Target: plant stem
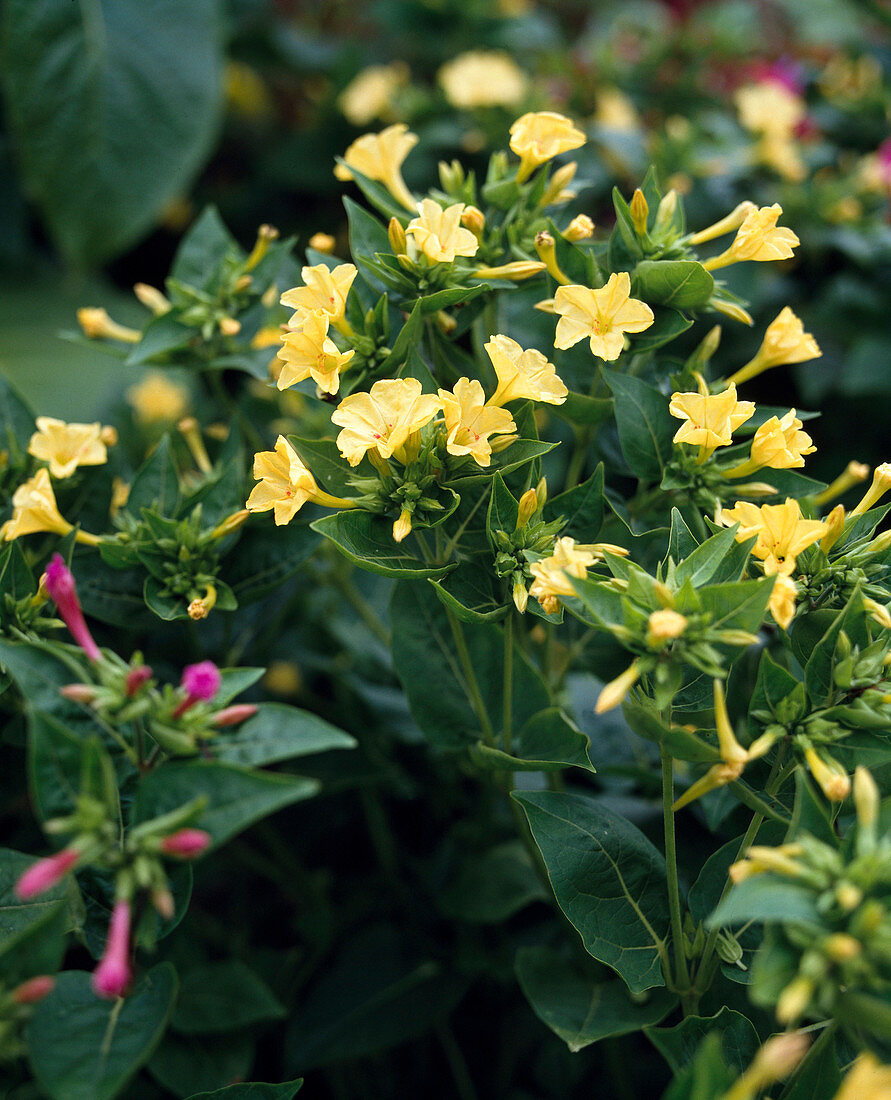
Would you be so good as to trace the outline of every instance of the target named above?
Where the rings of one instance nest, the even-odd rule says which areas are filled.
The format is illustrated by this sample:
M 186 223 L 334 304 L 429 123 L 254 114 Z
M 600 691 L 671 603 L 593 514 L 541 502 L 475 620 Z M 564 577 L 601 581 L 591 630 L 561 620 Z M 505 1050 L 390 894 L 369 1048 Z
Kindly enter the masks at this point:
M 510 754 L 512 750 L 512 710 L 513 676 L 514 622 L 513 612 L 509 611 L 504 626 L 504 659 L 503 682 L 503 723 L 502 740 L 504 753 Z
M 348 601 L 357 613 L 364 624 L 369 629 L 385 648 L 389 649 L 391 642 L 390 632 L 372 607 L 355 585 L 350 576 L 340 573 L 336 567 L 331 574 L 331 578 L 334 585 Z
M 478 1100 L 478 1094 L 475 1087 L 462 1051 L 446 1021 L 436 1026 L 436 1034 L 447 1061 L 459 1100 Z
M 661 750 L 663 815 L 668 886 L 668 896 L 676 970 L 675 979 L 681 991 L 688 990 L 690 985 L 689 972 L 685 955 L 677 865 L 674 815 L 672 807 L 674 801 L 673 790 L 673 760 L 663 746 Z
M 496 741 L 494 730 L 483 700 L 467 646 L 461 623 L 450 609 L 446 608 L 447 617 L 451 628 L 470 701 L 478 721 L 484 742 L 491 747 L 495 747 Z

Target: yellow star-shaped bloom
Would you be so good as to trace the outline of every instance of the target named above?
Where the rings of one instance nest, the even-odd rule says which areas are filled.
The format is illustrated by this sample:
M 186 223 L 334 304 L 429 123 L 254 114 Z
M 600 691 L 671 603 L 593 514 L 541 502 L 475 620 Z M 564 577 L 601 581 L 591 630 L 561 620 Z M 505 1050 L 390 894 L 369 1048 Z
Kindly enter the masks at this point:
M 410 221 L 405 231 L 407 236 L 411 236 L 418 247 L 431 263 L 451 263 L 457 255 L 469 257 L 475 255 L 479 246 L 478 238 L 469 230 L 461 226 L 461 216 L 464 210 L 464 204 L 460 203 L 444 208 L 433 199 L 424 199 L 419 205 L 419 216 Z
M 36 424 L 38 431 L 32 435 L 27 451 L 36 458 L 48 462 L 51 475 L 58 479 L 69 478 L 79 466 L 103 465 L 107 460 L 107 451 L 101 424 L 97 423 L 89 424 L 69 423 L 51 417 L 37 417 Z
M 575 127 L 569 118 L 554 112 L 526 113 L 513 123 L 510 129 L 510 149 L 522 159 L 516 176 L 519 182 L 525 180 L 536 168 L 562 153 L 581 147 L 586 141 L 586 135 Z
M 410 436 L 433 418 L 442 406 L 438 395 L 422 394 L 422 385 L 417 379 L 384 379 L 374 383 L 369 392 L 355 393 L 344 399 L 332 415 L 332 422 L 343 429 L 337 437 L 337 446 L 352 467 L 358 465 L 368 451 L 373 451 L 383 459 L 394 457 L 403 462 L 407 459 L 405 446 Z
M 611 362 L 618 358 L 624 347 L 624 332 L 639 333 L 650 327 L 654 320 L 654 313 L 646 303 L 630 297 L 630 277 L 626 271 L 612 274 L 604 287 L 595 290 L 581 285 L 560 286 L 556 289 L 553 308 L 560 315 L 555 336 L 555 347 L 562 350 L 569 348 L 585 338 L 589 338 L 592 354 Z
M 344 317 L 348 293 L 357 273 L 357 268 L 351 264 L 338 265 L 332 270 L 325 264 L 303 267 L 301 274 L 305 285 L 288 290 L 281 297 L 281 304 L 296 311 L 289 322 L 293 327 L 301 324 L 306 313 L 319 310 L 327 314 L 331 323 L 337 325 Z
M 526 399 L 558 405 L 565 401 L 569 392 L 562 380 L 557 376 L 555 368 L 543 354 L 534 349 L 524 350 L 519 343 L 504 335 L 494 335 L 484 346 L 494 367 L 498 380 L 496 392 L 488 401 L 489 406 L 502 406 L 513 400 Z
M 694 392 L 672 394 L 669 407 L 671 415 L 684 421 L 673 438 L 673 443 L 686 443 L 700 446 L 703 459 L 718 447 L 731 445 L 733 432 L 755 413 L 755 405 L 751 402 L 738 400 L 735 385 L 731 384 L 727 389 L 717 394 Z
M 388 127 L 379 133 L 371 133 L 363 135 L 354 141 L 344 154 L 345 165 L 338 165 L 334 171 L 336 178 L 346 181 L 352 179 L 350 167 L 372 180 L 381 182 L 399 203 L 407 209 L 414 211 L 417 207 L 417 201 L 408 189 L 402 177 L 401 167 L 408 154 L 418 142 L 418 136 L 409 131 L 406 124 L 400 123 Z
M 442 389 L 438 391 L 444 414 L 447 435 L 446 446 L 448 453 L 457 456 L 471 455 L 480 466 L 488 467 L 491 461 L 492 447 L 488 437 L 492 435 L 509 435 L 516 432 L 516 426 L 510 413 L 504 409 L 487 405 L 484 390 L 479 381 L 464 377 L 458 380 L 452 392 Z
M 780 573 L 788 576 L 794 571 L 797 555 L 823 537 L 829 529 L 824 521 L 804 519 L 798 501 L 788 497 L 783 504 L 757 506 L 749 502 L 738 501 L 733 509 L 723 509 L 719 514 L 719 521 L 726 526 L 739 523 L 736 539 L 741 542 L 756 537 L 751 553 L 762 561 L 765 575 Z
M 282 344 L 277 357 L 284 362 L 276 380 L 278 389 L 283 390 L 309 377 L 313 379 L 322 391 L 331 394 L 338 393 L 340 374 L 354 356 L 354 349 L 342 353 L 328 336 L 329 315 L 321 310 L 314 310 L 305 314 L 300 327 L 283 335 Z

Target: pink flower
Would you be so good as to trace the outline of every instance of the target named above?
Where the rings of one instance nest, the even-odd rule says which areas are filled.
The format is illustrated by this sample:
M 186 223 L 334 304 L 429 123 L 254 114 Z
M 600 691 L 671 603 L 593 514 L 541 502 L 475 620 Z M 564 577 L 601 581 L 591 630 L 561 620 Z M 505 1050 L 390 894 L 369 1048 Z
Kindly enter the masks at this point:
M 131 669 L 128 671 L 125 683 L 126 696 L 131 697 L 136 694 L 145 683 L 152 678 L 153 673 L 151 668 L 145 664 Z
M 50 889 L 62 879 L 80 858 L 80 852 L 74 848 L 67 848 L 52 856 L 39 860 L 28 868 L 17 881 L 15 888 L 17 896 L 22 900 L 28 900 Z
M 100 650 L 93 639 L 85 622 L 77 593 L 73 575 L 66 565 L 61 555 L 56 552 L 45 570 L 44 578 L 46 590 L 57 606 L 58 611 L 78 645 L 82 648 L 90 660 L 95 661 L 101 658 Z
M 178 706 L 173 713 L 173 718 L 178 718 L 195 703 L 212 699 L 219 689 L 221 684 L 221 675 L 216 665 L 210 661 L 204 661 L 187 667 L 183 671 L 181 682 L 181 687 L 186 691 L 186 698 Z
M 183 828 L 171 834 L 163 839 L 160 844 L 160 849 L 164 854 L 184 859 L 194 858 L 204 852 L 210 844 L 212 838 L 206 831 L 192 828 Z
M 113 910 L 103 956 L 92 977 L 92 989 L 99 996 L 109 998 L 122 996 L 130 983 L 132 975 L 129 959 L 130 943 L 131 903 L 127 900 L 121 900 L 116 902 Z
M 258 707 L 253 704 L 234 704 L 215 713 L 211 719 L 212 724 L 217 727 L 233 726 L 242 723 L 257 713 Z
M 55 985 L 55 978 L 48 975 L 41 975 L 28 980 L 21 984 L 12 991 L 12 997 L 14 1002 L 19 1005 L 28 1005 L 35 1004 L 42 1000 L 51 992 Z

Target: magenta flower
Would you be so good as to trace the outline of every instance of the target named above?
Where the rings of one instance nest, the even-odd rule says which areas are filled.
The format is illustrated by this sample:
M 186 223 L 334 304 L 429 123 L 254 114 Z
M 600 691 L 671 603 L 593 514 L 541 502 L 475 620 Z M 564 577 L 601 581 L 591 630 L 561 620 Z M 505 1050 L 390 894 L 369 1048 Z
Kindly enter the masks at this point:
M 58 883 L 71 869 L 80 857 L 80 852 L 74 848 L 67 848 L 52 856 L 39 860 L 28 868 L 19 878 L 15 887 L 16 894 L 22 900 L 28 900 L 48 890 Z
M 189 859 L 197 857 L 209 847 L 212 838 L 206 831 L 193 828 L 183 828 L 171 834 L 163 839 L 160 844 L 160 849 L 164 854 L 184 859 Z
M 96 995 L 107 998 L 115 998 L 123 995 L 133 977 L 129 961 L 130 945 L 131 903 L 127 900 L 118 900 L 114 906 L 103 956 L 92 977 L 92 988 Z
M 221 675 L 216 665 L 209 660 L 185 667 L 182 675 L 181 686 L 186 691 L 186 697 L 177 707 L 173 713 L 173 718 L 178 718 L 197 702 L 210 700 L 215 696 L 221 686 Z
M 101 653 L 91 635 L 84 619 L 73 576 L 59 553 L 55 553 L 45 571 L 44 578 L 46 590 L 55 603 L 60 614 L 74 639 L 81 647 L 91 661 L 100 660 Z

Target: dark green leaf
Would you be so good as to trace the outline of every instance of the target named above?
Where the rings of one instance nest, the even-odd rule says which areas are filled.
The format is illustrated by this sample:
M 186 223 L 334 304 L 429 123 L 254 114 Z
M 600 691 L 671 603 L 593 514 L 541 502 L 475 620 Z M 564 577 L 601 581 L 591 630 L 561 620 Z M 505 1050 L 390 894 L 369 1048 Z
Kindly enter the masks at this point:
M 204 1092 L 190 1096 L 187 1100 L 291 1100 L 300 1090 L 304 1080 L 300 1078 L 295 1080 L 278 1084 L 257 1083 L 253 1082 L 237 1084 L 212 1092 Z
M 171 451 L 169 437 L 165 436 L 137 473 L 132 483 L 126 509 L 136 518 L 141 518 L 141 509 L 152 508 L 162 516 L 173 517 L 176 513 L 179 497 L 179 479 Z
M 604 468 L 602 462 L 590 477 L 583 483 L 549 500 L 546 509 L 547 519 L 554 519 L 562 515 L 566 522 L 566 532 L 578 542 L 591 543 L 595 541 L 603 524 L 605 507 L 604 498 Z
M 246 1086 L 232 1084 L 251 1075 L 256 1053 L 256 1043 L 249 1032 L 220 1035 L 196 1035 L 182 1036 L 169 1029 L 147 1064 L 148 1071 L 157 1082 L 178 1097 L 230 1095 L 230 1089 L 238 1089 Z
M 714 928 L 744 924 L 749 921 L 771 921 L 777 919 L 815 929 L 822 928 L 822 919 L 816 907 L 814 892 L 802 886 L 780 879 L 768 872 L 747 879 L 736 885 L 719 905 L 707 923 L 707 927 Z
M 261 979 L 240 960 L 233 959 L 197 966 L 182 975 L 172 1026 L 182 1034 L 199 1034 L 234 1031 L 262 1021 L 279 1019 L 286 1015 L 285 1009 Z
M 690 1016 L 671 1028 L 652 1028 L 647 1030 L 647 1035 L 664 1057 L 674 1073 L 678 1073 L 692 1062 L 703 1039 L 712 1032 L 720 1035 L 722 1056 L 726 1064 L 739 1074 L 747 1069 L 760 1045 L 759 1038 L 754 1025 L 742 1014 L 725 1006 L 714 1017 Z
M 442 911 L 450 919 L 479 924 L 495 924 L 503 922 L 534 901 L 548 900 L 550 894 L 545 890 L 527 851 L 519 841 L 510 841 L 494 847 L 483 853 L 472 853 L 464 859 L 455 876 L 446 886 L 439 896 L 439 904 Z
M 312 529 L 332 541 L 345 556 L 367 570 L 385 576 L 399 578 L 413 577 L 417 578 L 440 577 L 450 570 L 450 565 L 433 565 L 411 555 L 402 544 L 395 541 L 392 533 L 393 521 L 356 509 L 332 514 L 315 521 L 310 525 Z
M 255 715 L 239 726 L 223 728 L 210 743 L 210 750 L 217 759 L 232 764 L 256 767 L 306 755 L 337 749 L 355 748 L 356 742 L 352 737 L 309 712 L 279 703 L 263 703 Z
M 474 758 L 477 763 L 495 770 L 532 771 L 558 770 L 564 766 L 575 765 L 591 772 L 595 770 L 589 758 L 590 740 L 559 708 L 551 707 L 532 717 L 515 736 L 509 753 L 486 745 L 481 742 L 474 747 Z
M 707 303 L 714 291 L 714 278 L 697 260 L 644 260 L 638 263 L 633 273 L 633 293 L 648 303 L 669 306 L 679 310 L 701 307 Z
M 666 396 L 636 377 L 603 369 L 603 375 L 614 395 L 616 421 L 623 453 L 630 468 L 640 478 L 655 481 L 660 480 L 664 469 L 672 453 L 672 438 L 675 431 L 668 409 L 669 402 Z

